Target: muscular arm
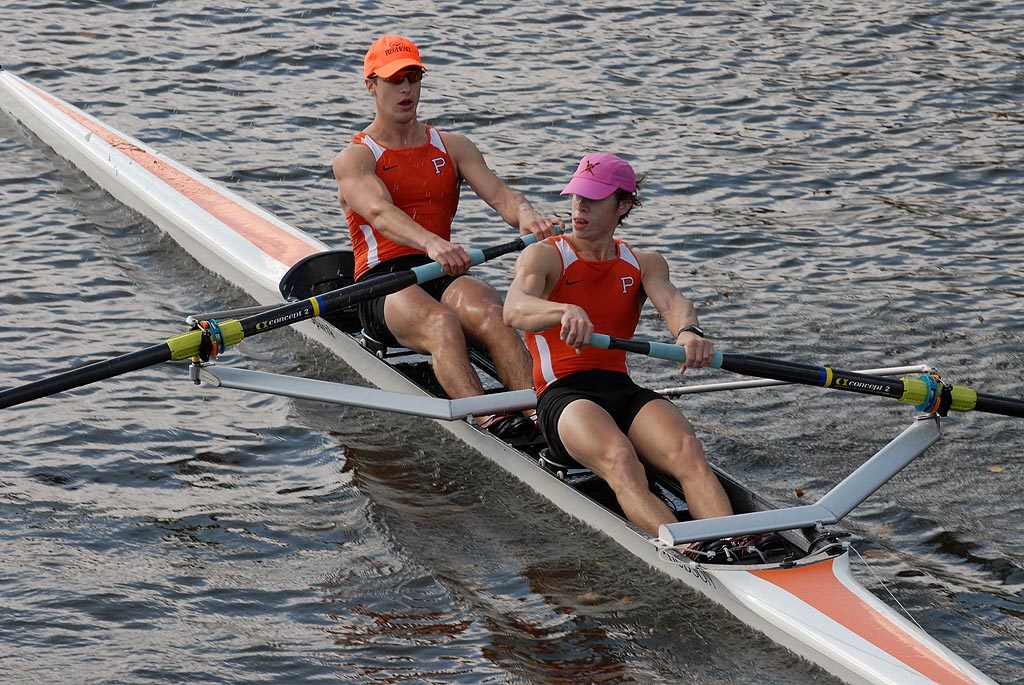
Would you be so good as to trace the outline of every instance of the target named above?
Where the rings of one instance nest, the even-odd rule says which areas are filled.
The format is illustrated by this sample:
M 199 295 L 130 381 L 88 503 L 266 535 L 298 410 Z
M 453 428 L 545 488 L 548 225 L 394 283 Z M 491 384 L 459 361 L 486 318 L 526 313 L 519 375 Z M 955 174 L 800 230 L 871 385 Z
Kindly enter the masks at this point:
M 333 167 L 339 190 L 339 200 L 343 210 L 351 210 L 365 218 L 374 228 L 394 242 L 421 250 L 431 258 L 440 263 L 447 273 L 454 275 L 465 272 L 471 265 L 471 260 L 464 249 L 426 230 L 393 203 L 391 195 L 375 171 L 373 153 L 363 145 L 351 144 L 334 159 Z
M 560 225 L 564 231 L 564 222 L 541 216 L 532 206 L 522 193 L 514 190 L 502 181 L 497 176 L 488 166 L 478 148 L 466 137 L 458 134 L 446 133 L 441 135 L 451 157 L 455 162 L 461 176 L 481 199 L 498 212 L 504 221 L 512 226 L 519 228 L 521 234 L 534 234 L 540 239 L 553 235 L 553 225 Z
M 641 266 L 642 281 L 645 292 L 665 321 L 672 336 L 676 338 L 676 343 L 684 347 L 686 351 L 686 361 L 681 365 L 680 369 L 706 367 L 710 362 L 714 349 L 711 342 L 691 332 L 679 332 L 682 328 L 699 323 L 693 303 L 682 295 L 670 281 L 667 262 L 659 253 L 635 251 Z
M 504 308 L 504 321 L 507 325 L 527 331 L 540 331 L 561 323 L 560 339 L 578 350 L 589 341 L 590 336 L 594 331 L 593 325 L 584 310 L 576 305 L 554 302 L 547 299 L 561 274 L 561 261 L 557 249 L 548 243 L 544 242 L 529 246 L 517 260 L 515 277 L 507 293 Z

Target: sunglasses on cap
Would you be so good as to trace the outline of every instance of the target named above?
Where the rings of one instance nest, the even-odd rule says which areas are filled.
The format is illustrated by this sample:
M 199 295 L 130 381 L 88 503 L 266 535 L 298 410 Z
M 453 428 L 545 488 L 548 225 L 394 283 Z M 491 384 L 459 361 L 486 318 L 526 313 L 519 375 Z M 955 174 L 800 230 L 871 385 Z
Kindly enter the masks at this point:
M 401 70 L 387 77 L 376 75 L 373 76 L 390 84 L 398 85 L 408 79 L 410 83 L 419 83 L 423 78 L 425 71 L 415 68 Z

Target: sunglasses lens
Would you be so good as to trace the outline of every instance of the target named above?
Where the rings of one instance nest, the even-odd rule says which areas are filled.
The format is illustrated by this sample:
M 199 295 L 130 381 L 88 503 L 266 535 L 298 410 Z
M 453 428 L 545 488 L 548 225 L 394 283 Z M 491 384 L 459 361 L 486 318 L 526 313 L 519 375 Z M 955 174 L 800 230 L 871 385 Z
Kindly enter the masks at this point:
M 421 81 L 423 77 L 423 71 L 418 69 L 410 69 L 408 70 L 400 71 L 388 77 L 379 77 L 389 83 L 397 85 L 403 83 L 407 78 L 410 83 L 417 83 Z

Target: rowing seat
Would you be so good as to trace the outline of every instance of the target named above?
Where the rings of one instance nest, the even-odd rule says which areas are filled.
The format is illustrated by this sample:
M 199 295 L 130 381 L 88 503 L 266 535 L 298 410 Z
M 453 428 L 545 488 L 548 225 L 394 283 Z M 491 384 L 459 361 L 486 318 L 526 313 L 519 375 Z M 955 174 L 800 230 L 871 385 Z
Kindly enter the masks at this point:
M 397 346 L 391 346 L 370 336 L 366 331 L 362 330 L 361 334 L 363 347 L 382 360 L 398 357 L 419 354 L 408 348 Z M 493 380 L 498 381 L 498 373 L 493 361 L 487 351 L 471 343 L 468 349 L 469 357 L 474 366 L 484 372 Z M 493 390 L 504 390 L 504 388 L 494 388 Z
M 550 449 L 545 447 L 538 453 L 538 464 L 553 475 L 571 485 L 579 485 L 598 478 L 593 472 L 570 457 L 562 459 L 553 454 Z
M 370 336 L 363 328 L 360 332 L 363 347 L 380 359 L 382 360 L 394 357 L 415 354 L 410 348 L 391 346 Z

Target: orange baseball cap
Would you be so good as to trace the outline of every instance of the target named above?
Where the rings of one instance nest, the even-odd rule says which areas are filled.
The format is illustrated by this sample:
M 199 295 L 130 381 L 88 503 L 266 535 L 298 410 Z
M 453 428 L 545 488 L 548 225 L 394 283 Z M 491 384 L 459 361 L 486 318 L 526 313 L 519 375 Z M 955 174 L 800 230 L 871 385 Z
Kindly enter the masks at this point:
M 426 70 L 420 58 L 419 51 L 415 43 L 404 37 L 396 35 L 386 35 L 377 39 L 369 48 L 364 58 L 364 77 L 368 78 L 373 75 L 388 77 L 405 68 L 413 66 Z

